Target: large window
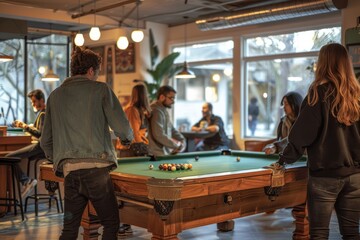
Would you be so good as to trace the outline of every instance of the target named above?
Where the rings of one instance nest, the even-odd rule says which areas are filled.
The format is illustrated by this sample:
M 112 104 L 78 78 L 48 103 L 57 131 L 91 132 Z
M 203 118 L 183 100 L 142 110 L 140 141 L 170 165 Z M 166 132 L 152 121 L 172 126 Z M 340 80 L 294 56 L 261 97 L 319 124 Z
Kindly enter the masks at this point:
M 68 75 L 68 64 L 69 60 L 68 51 L 68 37 L 59 35 L 50 35 L 43 38 L 39 38 L 34 40 L 16 39 L 0 42 L 0 52 L 14 57 L 14 60 L 6 63 L 0 63 L 0 108 L 1 110 L 0 125 L 10 125 L 16 118 L 28 122 L 32 122 L 35 118 L 30 101 L 27 101 L 27 106 L 25 106 L 27 92 L 38 88 L 44 91 L 46 97 L 48 97 L 52 90 L 59 86 L 64 78 Z M 60 77 L 60 82 L 45 82 L 41 81 L 42 76 L 45 75 L 50 68 Z M 27 62 L 27 73 L 24 67 Z M 27 48 L 23 47 L 27 44 Z
M 209 102 L 213 104 L 213 113 L 221 117 L 224 121 L 226 133 L 231 137 L 233 133 L 232 120 L 232 101 L 231 97 L 232 81 L 232 73 L 233 67 L 232 63 L 233 51 L 233 41 L 222 41 L 209 43 L 193 44 L 187 47 L 186 52 L 184 46 L 173 48 L 173 52 L 180 52 L 181 54 L 176 60 L 176 64 L 182 64 L 184 60 L 184 53 L 187 53 L 186 59 L 189 64 L 190 68 L 196 76 L 196 78 L 190 79 L 175 79 L 175 84 L 177 92 L 176 104 L 174 106 L 174 121 L 175 127 L 189 128 L 202 118 L 201 110 L 204 102 Z
M 244 107 L 246 114 L 243 122 L 245 126 L 243 133 L 246 137 L 276 137 L 276 130 L 280 117 L 284 114 L 280 104 L 282 98 L 288 91 L 298 91 L 304 98 L 309 86 L 314 78 L 314 73 L 318 52 L 321 46 L 330 42 L 340 42 L 341 30 L 339 27 L 305 31 L 275 35 L 261 36 L 243 39 L 244 85 L 246 92 L 244 101 L 245 103 Z M 255 132 L 250 131 L 248 107 L 251 99 L 256 99 L 260 111 L 258 117 Z

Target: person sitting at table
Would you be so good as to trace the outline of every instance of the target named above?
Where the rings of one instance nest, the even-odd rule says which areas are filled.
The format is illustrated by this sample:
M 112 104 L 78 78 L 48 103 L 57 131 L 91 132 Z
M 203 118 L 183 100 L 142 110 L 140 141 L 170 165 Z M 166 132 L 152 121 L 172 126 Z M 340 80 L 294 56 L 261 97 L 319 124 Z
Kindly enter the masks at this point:
M 22 128 L 26 132 L 31 134 L 33 143 L 29 145 L 6 155 L 8 157 L 18 157 L 23 159 L 36 158 L 45 158 L 45 154 L 41 148 L 38 140 L 40 138 L 44 122 L 46 105 L 45 100 L 45 96 L 41 89 L 36 89 L 30 92 L 29 92 L 27 96 L 31 101 L 32 106 L 34 111 L 37 115 L 35 121 L 33 125 L 27 124 L 19 120 L 15 120 L 12 125 L 15 127 Z M 37 184 L 37 180 L 31 178 L 24 173 L 18 164 L 17 167 L 18 177 L 22 185 L 22 198 L 26 198 L 30 194 L 32 190 Z M 34 176 L 35 178 L 38 176 Z
M 116 147 L 119 151 L 119 157 L 123 157 L 144 156 L 148 155 L 148 146 L 149 142 L 148 137 L 148 133 L 149 119 L 151 115 L 151 108 L 149 103 L 147 87 L 143 84 L 137 84 L 132 88 L 132 92 L 130 101 L 128 105 L 123 109 L 128 119 L 134 134 L 134 139 L 130 146 L 123 146 L 118 138 Z
M 192 126 L 191 130 L 196 132 L 203 131 L 207 131 L 215 134 L 205 139 L 196 147 L 196 151 L 220 150 L 225 150 L 229 149 L 229 140 L 226 134 L 223 121 L 220 117 L 213 114 L 213 107 L 211 103 L 208 102 L 203 104 L 202 109 L 202 113 L 203 117 L 194 125 Z
M 165 155 L 174 154 L 184 151 L 186 146 L 186 142 L 185 138 L 178 130 L 174 128 L 167 110 L 174 104 L 176 93 L 175 89 L 170 86 L 165 85 L 159 88 L 157 92 L 157 100 L 151 104 L 152 113 L 150 118 L 149 133 L 149 143 L 150 153 L 155 156 L 161 156 Z
M 299 93 L 291 91 L 284 95 L 281 101 L 281 105 L 284 110 L 285 115 L 280 119 L 277 130 L 277 140 L 265 146 L 263 150 L 266 154 L 271 154 L 278 153 L 282 152 L 286 145 L 288 141 L 288 135 L 292 126 L 297 118 L 299 114 L 301 105 L 303 98 Z

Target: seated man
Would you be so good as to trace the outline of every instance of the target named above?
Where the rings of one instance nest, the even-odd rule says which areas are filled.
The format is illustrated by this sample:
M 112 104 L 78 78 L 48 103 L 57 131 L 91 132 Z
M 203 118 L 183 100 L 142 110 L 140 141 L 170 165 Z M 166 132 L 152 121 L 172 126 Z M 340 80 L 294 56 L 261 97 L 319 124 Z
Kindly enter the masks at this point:
M 197 146 L 196 151 L 219 150 L 224 150 L 229 149 L 229 140 L 225 132 L 224 128 L 224 124 L 221 117 L 217 116 L 212 113 L 213 107 L 211 103 L 204 103 L 202 107 L 202 113 L 203 117 L 193 126 L 192 126 L 191 130 L 196 132 L 203 131 L 208 131 L 214 133 L 214 135 L 204 139 L 201 144 Z
M 46 107 L 44 94 L 41 90 L 37 89 L 32 91 L 27 95 L 30 99 L 33 107 L 34 112 L 37 113 L 37 116 L 33 125 L 33 126 L 25 124 L 24 122 L 17 120 L 12 123 L 16 127 L 23 128 L 24 130 L 32 135 L 32 141 L 33 143 L 23 148 L 17 150 L 13 152 L 6 155 L 8 157 L 16 157 L 29 159 L 30 158 L 45 158 L 45 155 L 39 144 L 38 140 L 41 135 L 41 131 L 44 123 L 45 115 L 45 107 Z M 30 193 L 34 186 L 35 187 L 37 183 L 37 179 L 31 179 L 21 170 L 20 166 L 17 167 L 19 175 L 18 178 L 23 186 L 22 191 L 22 198 L 26 198 Z

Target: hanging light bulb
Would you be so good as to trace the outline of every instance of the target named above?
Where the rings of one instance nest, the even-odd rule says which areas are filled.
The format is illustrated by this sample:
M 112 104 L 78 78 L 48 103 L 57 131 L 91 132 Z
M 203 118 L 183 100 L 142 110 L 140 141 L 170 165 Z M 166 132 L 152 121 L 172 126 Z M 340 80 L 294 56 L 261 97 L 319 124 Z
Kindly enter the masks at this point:
M 83 46 L 85 41 L 84 38 L 83 34 L 79 32 L 80 33 L 77 33 L 75 37 L 74 42 L 76 46 Z
M 101 35 L 101 33 L 99 27 L 92 27 L 89 34 L 90 39 L 94 41 L 98 41 L 100 39 Z
M 135 30 L 131 33 L 131 37 L 134 42 L 141 42 L 143 40 L 144 36 L 144 34 L 142 30 Z
M 52 48 L 52 42 L 51 40 L 52 36 L 52 32 L 51 34 L 52 28 L 50 23 L 50 43 L 49 60 L 49 68 L 47 74 L 40 80 L 45 81 L 49 81 L 53 82 L 61 80 L 60 79 L 58 75 L 54 73 L 53 69 L 52 68 L 52 59 L 54 58 L 54 54 Z
M 131 39 L 135 42 L 141 42 L 143 40 L 144 36 L 144 35 L 143 31 L 139 29 L 139 10 L 140 0 L 138 0 L 136 4 L 137 4 L 137 27 L 136 27 L 137 29 L 132 32 L 131 35 Z
M 89 35 L 90 39 L 94 41 L 98 41 L 100 39 L 101 35 L 101 33 L 99 27 L 96 26 L 96 0 L 94 0 L 94 25 L 91 29 L 89 33 Z
M 189 17 L 185 16 L 184 19 L 186 19 L 184 27 L 184 56 L 185 54 L 184 60 L 183 67 L 181 71 L 174 77 L 177 78 L 194 78 L 196 77 L 194 73 L 190 70 L 188 69 L 188 65 L 186 61 L 187 49 L 187 30 L 186 32 L 187 18 Z
M 129 43 L 129 42 L 126 36 L 120 36 L 118 40 L 117 41 L 117 47 L 122 50 L 126 49 L 128 47 Z

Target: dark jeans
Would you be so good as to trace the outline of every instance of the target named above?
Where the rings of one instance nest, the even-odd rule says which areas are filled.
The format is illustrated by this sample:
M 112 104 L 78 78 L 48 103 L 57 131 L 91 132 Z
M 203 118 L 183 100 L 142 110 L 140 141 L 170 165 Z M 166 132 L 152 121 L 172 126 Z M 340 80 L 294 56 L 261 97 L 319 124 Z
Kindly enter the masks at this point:
M 332 211 L 335 208 L 338 220 L 340 232 L 344 240 L 359 240 L 359 228 L 360 206 L 360 173 L 341 178 L 309 177 L 308 186 L 308 203 L 310 230 L 310 240 L 328 239 L 329 235 L 329 227 Z
M 65 200 L 64 224 L 60 239 L 61 240 L 76 240 L 77 238 L 83 212 L 89 200 L 91 201 L 104 228 L 103 229 L 102 240 L 116 240 L 119 227 L 119 215 L 118 206 L 114 191 L 113 185 L 110 178 L 109 171 L 107 168 L 93 168 L 91 169 L 83 169 L 70 172 L 66 177 L 64 182 Z
M 40 159 L 41 158 L 45 158 L 45 155 L 42 149 L 41 148 L 39 143 L 34 143 L 27 146 L 17 150 L 13 152 L 6 155 L 8 157 L 16 157 L 29 159 L 36 158 Z M 29 178 L 22 170 L 19 164 L 16 165 L 18 174 L 18 178 L 23 185 Z M 38 176 L 34 176 L 35 179 Z

